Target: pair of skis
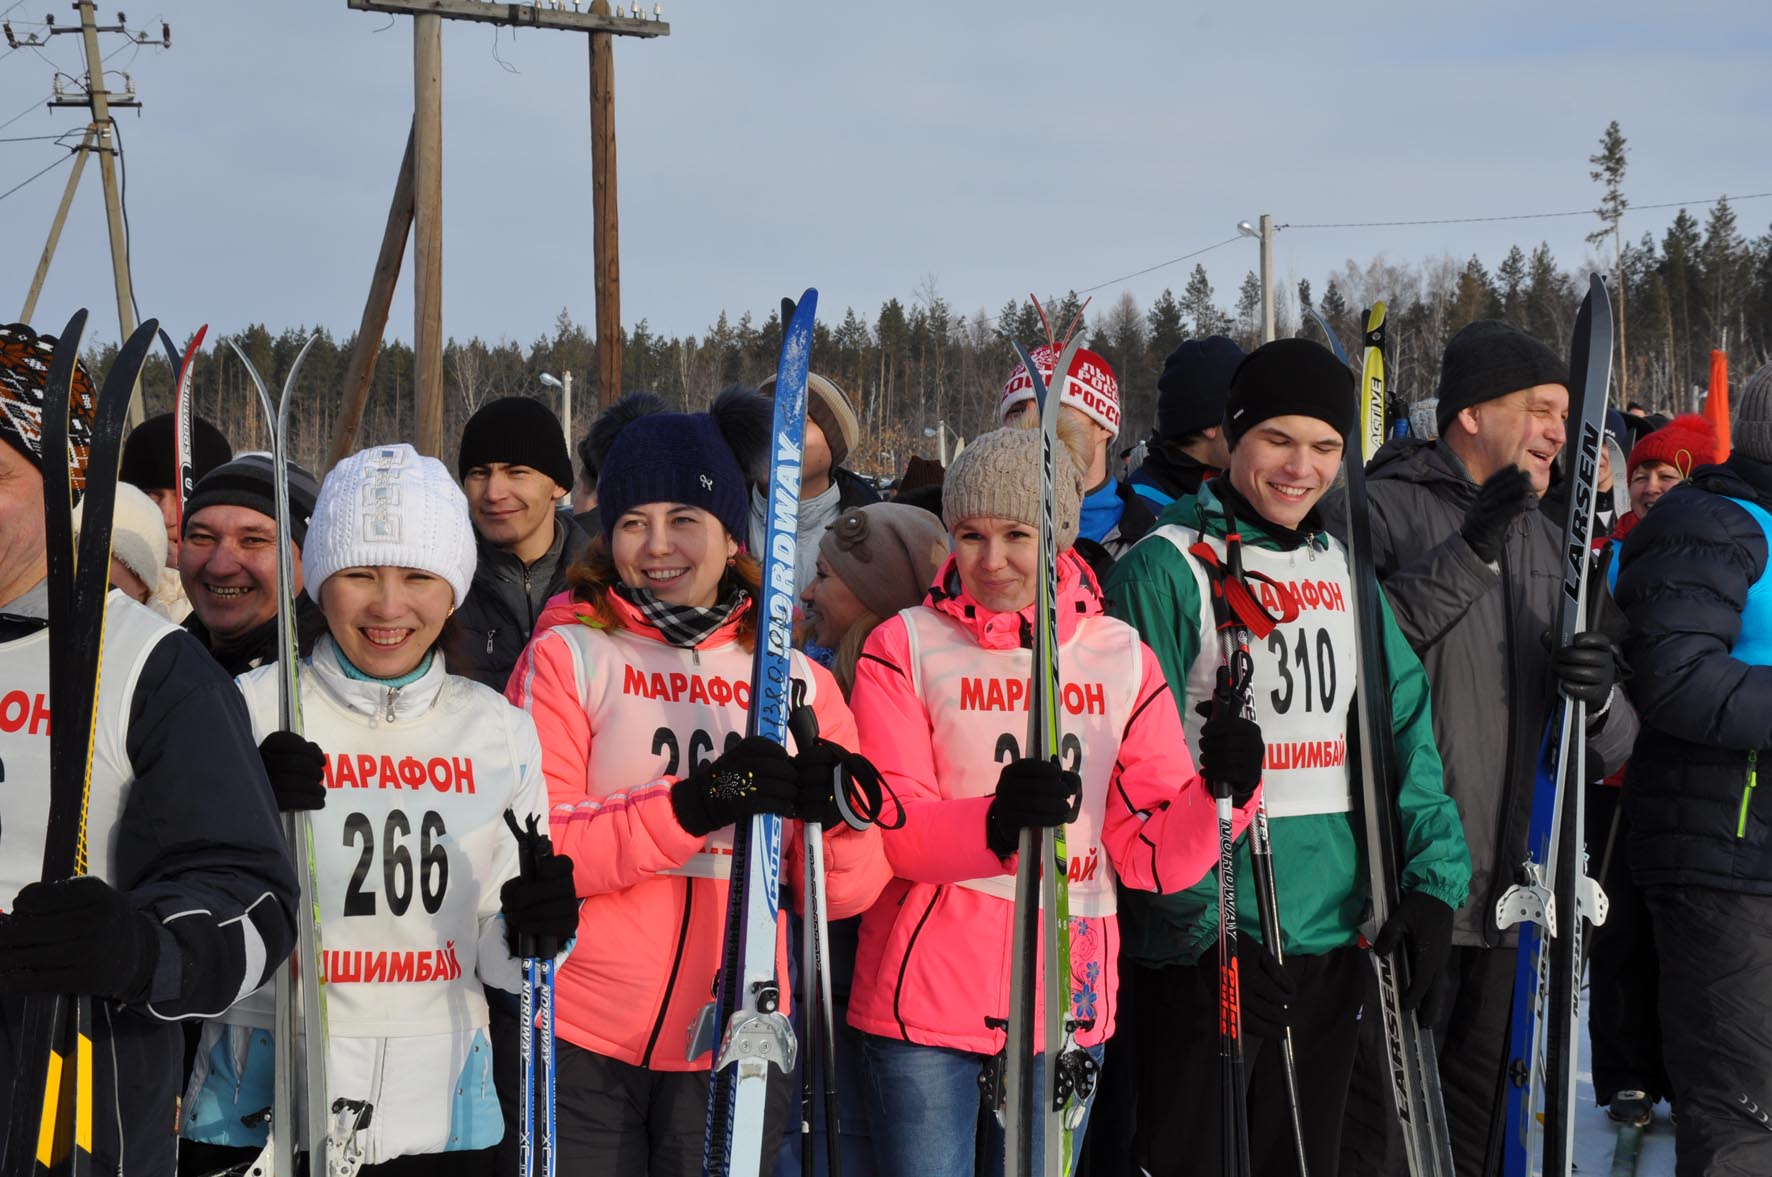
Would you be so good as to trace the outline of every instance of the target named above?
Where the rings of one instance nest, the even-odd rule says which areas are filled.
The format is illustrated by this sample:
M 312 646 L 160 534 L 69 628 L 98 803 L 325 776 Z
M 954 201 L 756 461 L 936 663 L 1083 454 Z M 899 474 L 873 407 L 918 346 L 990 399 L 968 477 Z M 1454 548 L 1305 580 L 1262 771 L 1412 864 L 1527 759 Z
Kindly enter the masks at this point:
M 327 1029 L 317 867 L 309 814 L 296 811 L 281 814 L 300 885 L 297 949 L 278 969 L 274 979 L 275 1061 L 268 1139 L 257 1160 L 245 1169 L 246 1177 L 298 1177 L 298 1150 L 307 1143 L 309 1177 L 350 1177 L 362 1163 L 362 1152 L 354 1132 L 367 1124 L 373 1109 L 344 1099 L 330 1107 L 326 1079 Z M 299 688 L 299 647 L 292 589 L 294 582 L 288 489 L 288 423 L 299 373 L 318 335 L 310 338 L 294 359 L 275 404 L 262 377 L 236 341 L 228 340 L 257 392 L 271 442 L 277 558 L 277 613 L 280 729 L 300 735 L 302 728 Z M 188 377 L 181 371 L 177 422 L 181 489 L 185 480 L 190 440 Z
M 1360 688 L 1355 695 L 1360 778 L 1359 799 L 1368 868 L 1371 919 L 1362 936 L 1370 945 L 1400 901 L 1400 840 L 1395 809 L 1398 787 L 1389 692 L 1390 675 L 1382 644 L 1383 624 L 1380 590 L 1371 538 L 1364 468 L 1384 442 L 1386 393 L 1385 303 L 1377 301 L 1365 316 L 1358 394 L 1359 416 L 1344 453 L 1351 597 Z M 1408 959 L 1401 948 L 1389 954 L 1372 954 L 1379 981 L 1379 1012 L 1385 1033 L 1387 1072 L 1409 1172 L 1414 1177 L 1452 1177 L 1454 1166 L 1433 1034 L 1401 1000 L 1409 986 Z M 1314 308 L 1309 308 L 1338 359 L 1347 364 L 1346 352 L 1329 324 Z
M 49 882 L 88 874 L 87 818 L 109 579 L 113 511 L 125 418 L 134 387 L 158 329 L 153 319 L 141 325 L 123 345 L 97 394 L 77 361 L 88 312 L 76 311 L 56 340 L 49 359 L 40 434 L 43 479 L 49 616 L 50 799 L 41 878 Z M 9 1112 L 3 1171 L 7 1177 L 28 1177 L 40 1173 L 83 1175 L 92 1172 L 94 1109 L 93 1000 L 84 994 L 27 997 L 18 1042 L 16 1100 Z M 76 492 L 83 492 L 82 522 L 76 547 L 72 514 Z M 84 451 L 84 470 L 78 476 L 72 466 L 77 452 Z
M 1064 824 L 1051 828 L 1049 851 L 1046 831 L 1030 827 L 1020 832 L 1015 883 L 1009 1004 L 1006 1033 L 1002 1118 L 1005 1137 L 1005 1170 L 1009 1177 L 1032 1177 L 1037 1152 L 1042 1174 L 1059 1177 L 1070 1172 L 1074 1131 L 1081 1120 L 1094 1079 L 1095 1061 L 1074 1044 L 1078 1023 L 1072 1013 L 1068 884 L 1069 860 Z M 1040 574 L 1036 583 L 1026 756 L 1057 762 L 1060 753 L 1058 636 L 1056 486 L 1062 390 L 1082 341 L 1074 322 L 1061 348 L 1047 324 L 1056 390 L 1049 388 L 1036 361 L 1019 341 L 1013 346 L 1032 383 L 1041 432 Z M 1045 1066 L 1039 1090 L 1034 1083 L 1036 986 L 1043 1009 L 1038 1037 Z M 1046 945 L 1044 974 L 1039 970 L 1041 940 Z
M 781 1011 L 781 986 L 774 967 L 784 822 L 777 814 L 758 815 L 734 829 L 727 917 L 715 999 L 692 1030 L 688 1057 L 695 1058 L 719 1042 L 710 1078 L 703 1170 L 709 1177 L 759 1174 L 764 1164 L 764 1107 L 770 1066 L 788 1074 L 794 1069 L 797 1045 L 791 1023 Z M 807 380 L 817 304 L 817 290 L 807 289 L 784 320 L 784 336 L 774 397 L 759 629 L 754 654 L 747 733 L 786 745 L 791 704 L 791 623 L 794 605 L 794 566 L 807 399 Z
M 1575 1026 L 1579 1015 L 1583 917 L 1596 926 L 1605 920 L 1607 899 L 1587 871 L 1584 840 L 1587 706 L 1566 696 L 1548 725 L 1530 801 L 1525 860 L 1518 865 L 1517 881 L 1495 904 L 1498 928 L 1520 927 L 1507 1066 L 1502 1170 L 1506 1177 L 1528 1177 L 1541 1147 L 1544 1177 L 1568 1177 L 1573 1165 L 1576 1059 Z M 1563 533 L 1563 581 L 1555 635 L 1559 649 L 1587 624 L 1595 495 L 1612 354 L 1613 319 L 1605 283 L 1595 274 L 1576 320 L 1570 367 L 1570 495 Z

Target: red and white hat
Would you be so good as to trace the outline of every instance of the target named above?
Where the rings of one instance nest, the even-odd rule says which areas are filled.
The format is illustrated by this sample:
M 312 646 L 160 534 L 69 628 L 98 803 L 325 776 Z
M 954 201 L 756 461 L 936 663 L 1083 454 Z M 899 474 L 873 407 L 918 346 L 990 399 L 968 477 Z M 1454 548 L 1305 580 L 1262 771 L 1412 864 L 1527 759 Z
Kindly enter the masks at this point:
M 1065 385 L 1060 394 L 1061 404 L 1070 405 L 1115 434 L 1119 433 L 1122 417 L 1118 381 L 1108 363 L 1099 355 L 1087 349 L 1079 349 L 1074 355 Z M 1005 419 L 1012 408 L 1034 397 L 1033 384 L 1024 365 L 1018 363 L 1003 388 L 999 405 L 999 419 Z M 1050 388 L 1057 357 L 1052 347 L 1043 345 L 1030 354 Z

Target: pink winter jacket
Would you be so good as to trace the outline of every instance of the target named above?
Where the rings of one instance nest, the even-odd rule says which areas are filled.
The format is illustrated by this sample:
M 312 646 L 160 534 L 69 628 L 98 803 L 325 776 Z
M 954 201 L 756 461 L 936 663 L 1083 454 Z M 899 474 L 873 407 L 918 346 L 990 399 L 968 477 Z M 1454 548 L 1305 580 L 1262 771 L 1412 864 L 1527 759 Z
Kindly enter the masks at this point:
M 621 632 L 592 627 L 564 594 L 551 600 L 507 687 L 507 697 L 533 717 L 541 740 L 553 846 L 571 857 L 581 907 L 577 945 L 558 974 L 557 1032 L 571 1043 L 631 1065 L 662 1071 L 706 1070 L 711 1053 L 686 1058 L 689 1028 L 712 994 L 722 946 L 728 889 L 719 847 L 729 845 L 725 830 L 697 838 L 677 824 L 669 787 L 689 772 L 689 762 L 716 758 L 728 739 L 744 734 L 752 657 L 735 639 L 740 614 L 693 651 L 673 648 L 619 597 L 609 601 L 627 623 Z M 837 828 L 826 835 L 827 895 L 832 919 L 855 915 L 872 904 L 890 878 L 877 830 Z M 830 673 L 796 653 L 792 673 L 806 679 L 821 735 L 853 749 L 855 724 Z M 792 887 L 802 875 L 799 823 L 789 822 L 781 878 Z M 778 923 L 777 976 L 787 978 L 785 923 Z
M 848 1021 L 860 1031 L 927 1045 L 995 1055 L 1005 1044 L 1001 1022 L 1008 1010 L 1013 904 L 1007 896 L 1016 858 L 1000 861 L 985 843 L 985 820 L 1001 764 L 1017 754 L 1026 729 L 1025 686 L 1031 660 L 1023 645 L 1033 607 L 1016 614 L 991 613 L 962 590 L 951 556 L 925 603 L 879 625 L 863 648 L 850 701 L 859 729 L 861 751 L 881 770 L 903 807 L 904 827 L 883 834 L 894 878 L 863 919 Z M 1148 891 L 1180 891 L 1198 882 L 1218 860 L 1218 834 L 1212 800 L 1189 755 L 1181 721 L 1155 656 L 1126 624 L 1104 615 L 1094 575 L 1069 551 L 1059 561 L 1060 725 L 1072 750 L 1064 764 L 1084 776 L 1084 815 L 1068 829 L 1072 902 L 1070 987 L 1074 1017 L 1094 1022 L 1076 1041 L 1090 1046 L 1111 1036 L 1114 1025 L 1119 939 L 1112 898 L 1114 881 Z M 1235 817 L 1239 833 L 1254 813 L 1254 797 Z M 1098 868 L 1102 850 L 1112 873 Z

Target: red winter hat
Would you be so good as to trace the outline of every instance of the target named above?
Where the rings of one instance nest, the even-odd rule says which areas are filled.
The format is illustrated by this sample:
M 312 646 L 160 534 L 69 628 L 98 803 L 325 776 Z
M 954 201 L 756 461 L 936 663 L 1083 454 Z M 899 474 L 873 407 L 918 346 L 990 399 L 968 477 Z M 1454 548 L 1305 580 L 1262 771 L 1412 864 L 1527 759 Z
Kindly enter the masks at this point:
M 1110 366 L 1101 356 L 1087 349 L 1079 349 L 1074 356 L 1064 389 L 1060 393 L 1061 403 L 1073 406 L 1105 428 L 1117 434 L 1121 425 L 1121 408 L 1118 382 Z M 1033 398 L 1033 385 L 1024 365 L 1018 363 L 1003 388 L 999 405 L 1000 421 L 1016 405 Z M 1052 347 L 1043 345 L 1030 354 L 1050 388 L 1057 358 Z
M 1700 414 L 1682 414 L 1665 426 L 1646 435 L 1632 448 L 1627 461 L 1627 479 L 1645 461 L 1659 461 L 1675 467 L 1683 478 L 1688 477 L 1696 467 L 1715 463 L 1718 440 L 1712 423 Z

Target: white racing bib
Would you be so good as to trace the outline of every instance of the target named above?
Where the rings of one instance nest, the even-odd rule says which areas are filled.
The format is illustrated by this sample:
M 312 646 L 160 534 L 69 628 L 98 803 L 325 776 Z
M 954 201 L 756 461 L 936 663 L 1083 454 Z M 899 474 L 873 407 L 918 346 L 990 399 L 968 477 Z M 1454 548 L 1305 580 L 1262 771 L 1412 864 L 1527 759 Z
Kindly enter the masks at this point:
M 1265 639 L 1251 638 L 1253 702 L 1267 744 L 1263 783 L 1268 814 L 1273 818 L 1351 811 L 1352 800 L 1347 761 L 1347 718 L 1358 676 L 1349 592 L 1350 577 L 1344 550 L 1333 538 L 1326 549 L 1308 543 L 1292 551 L 1274 551 L 1246 543 L 1240 549 L 1245 572 L 1261 572 L 1282 586 L 1298 604 L 1297 617 L 1276 627 Z M 1203 721 L 1192 705 L 1211 696 L 1223 657 L 1222 639 L 1216 628 L 1208 570 L 1188 550 L 1201 538 L 1196 530 L 1172 523 L 1155 531 L 1180 551 L 1195 578 L 1201 604 L 1199 623 L 1200 652 L 1188 672 L 1183 720 L 1191 746 L 1196 747 Z M 1270 614 L 1280 616 L 1282 603 L 1271 586 L 1251 578 L 1249 589 Z M 1226 548 L 1222 538 L 1208 535 L 1207 541 L 1222 562 Z

